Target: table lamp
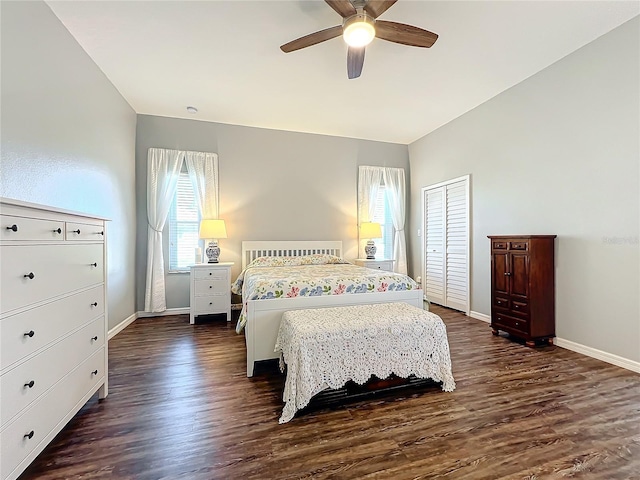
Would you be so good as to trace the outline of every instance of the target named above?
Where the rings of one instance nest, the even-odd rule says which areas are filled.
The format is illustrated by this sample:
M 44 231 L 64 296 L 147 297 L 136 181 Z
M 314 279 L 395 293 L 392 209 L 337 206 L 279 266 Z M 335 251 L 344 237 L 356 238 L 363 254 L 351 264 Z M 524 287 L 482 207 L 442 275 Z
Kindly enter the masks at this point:
M 227 235 L 224 220 L 218 219 L 204 219 L 200 221 L 199 236 L 200 239 L 209 239 L 210 241 L 205 251 L 208 258 L 208 263 L 218 263 L 219 261 L 220 249 L 218 245 L 218 239 L 223 238 L 227 238 Z
M 382 238 L 382 234 L 381 225 L 375 222 L 362 222 L 360 225 L 360 239 L 368 239 L 367 243 L 365 247 L 366 259 L 375 259 L 375 254 L 377 249 L 374 243 L 373 238 Z

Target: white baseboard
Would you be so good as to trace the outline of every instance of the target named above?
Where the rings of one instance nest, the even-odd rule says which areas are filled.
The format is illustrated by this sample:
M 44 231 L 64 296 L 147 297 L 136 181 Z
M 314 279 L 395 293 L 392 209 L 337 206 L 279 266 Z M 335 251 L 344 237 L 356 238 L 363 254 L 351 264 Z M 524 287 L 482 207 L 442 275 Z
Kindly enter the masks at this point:
M 557 337 L 554 340 L 554 344 L 560 347 L 600 360 L 635 372 L 640 374 L 640 362 L 633 361 L 613 354 Z
M 147 312 L 141 311 L 137 312 L 138 318 L 152 317 L 163 316 L 175 315 L 186 314 L 190 314 L 190 307 L 184 307 L 182 308 L 171 308 L 166 310 L 162 312 Z
M 480 320 L 484 322 L 489 323 L 491 322 L 491 317 L 488 315 L 480 313 L 481 312 L 470 311 L 469 314 L 470 317 L 476 319 Z
M 108 331 L 108 340 L 110 340 L 123 330 L 132 323 L 138 318 L 138 313 L 134 313 L 121 322 L 117 325 Z

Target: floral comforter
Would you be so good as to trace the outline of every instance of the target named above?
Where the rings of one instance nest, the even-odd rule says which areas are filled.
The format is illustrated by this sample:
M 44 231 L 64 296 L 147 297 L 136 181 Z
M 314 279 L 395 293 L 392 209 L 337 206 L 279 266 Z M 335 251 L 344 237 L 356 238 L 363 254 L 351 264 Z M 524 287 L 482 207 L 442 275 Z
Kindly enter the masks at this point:
M 241 332 L 246 323 L 245 309 L 247 301 L 331 295 L 342 295 L 419 289 L 419 286 L 408 276 L 380 270 L 369 269 L 348 263 L 341 259 L 322 264 L 288 264 L 281 261 L 251 263 L 240 275 L 232 286 L 232 292 L 243 295 L 243 308 L 236 329 L 237 333 Z M 268 257 L 273 259 L 283 257 Z

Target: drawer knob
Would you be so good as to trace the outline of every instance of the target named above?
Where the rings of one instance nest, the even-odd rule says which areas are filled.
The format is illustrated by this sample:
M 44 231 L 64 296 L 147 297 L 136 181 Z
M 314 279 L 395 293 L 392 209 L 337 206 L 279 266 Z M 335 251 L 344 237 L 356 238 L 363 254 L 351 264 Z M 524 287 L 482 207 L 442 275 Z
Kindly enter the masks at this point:
M 97 262 L 93 262 L 95 263 L 91 263 L 90 266 L 97 267 Z
M 30 274 L 26 274 L 25 273 L 24 278 L 27 278 L 31 279 L 35 278 L 35 274 L 34 276 L 33 272 L 28 273 Z
M 18 230 L 18 226 L 15 224 L 14 224 L 11 226 L 6 227 L 7 230 L 12 230 L 10 231 L 17 232 Z
M 30 332 L 24 333 L 23 337 L 24 336 L 27 336 L 31 338 L 32 337 L 36 334 L 35 333 L 33 330 L 28 331 Z
M 210 289 L 212 289 L 212 286 L 209 286 Z
M 99 234 L 103 236 L 104 236 L 104 231 L 100 231 Z
M 212 274 L 212 272 L 209 272 L 210 277 Z
M 29 382 L 24 384 L 24 387 L 32 388 L 35 384 L 36 383 L 32 380 Z
M 31 431 L 27 434 L 25 434 L 23 438 L 31 439 L 34 435 L 34 431 L 33 430 Z
M 501 304 L 503 303 L 499 300 L 495 303 L 500 304 Z
M 78 230 L 72 230 L 71 233 L 73 233 L 80 234 L 81 233 L 80 229 L 76 229 Z
M 519 307 L 519 305 L 514 305 L 514 308 L 518 309 Z
M 91 306 L 96 307 L 97 307 L 98 303 L 97 302 L 93 302 L 92 304 L 91 302 Z
M 519 322 L 515 322 L 515 326 L 519 326 Z
M 209 305 L 213 305 L 213 302 L 209 302 Z
M 91 372 L 92 375 L 96 375 L 98 374 L 98 370 L 97 369 Z
M 62 232 L 61 228 L 56 228 L 58 229 L 54 229 L 53 232 L 56 233 L 61 234 Z
M 92 342 L 93 341 L 97 341 L 98 340 L 98 336 L 95 336 L 91 337 Z

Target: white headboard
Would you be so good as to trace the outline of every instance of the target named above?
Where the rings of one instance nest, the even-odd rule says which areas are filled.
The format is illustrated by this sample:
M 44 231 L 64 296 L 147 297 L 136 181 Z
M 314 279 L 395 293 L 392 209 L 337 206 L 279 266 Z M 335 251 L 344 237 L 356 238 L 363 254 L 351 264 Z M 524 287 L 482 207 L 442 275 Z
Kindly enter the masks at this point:
M 342 257 L 342 241 L 242 241 L 242 270 L 254 259 L 263 256 L 299 256 L 315 254 L 328 254 Z

